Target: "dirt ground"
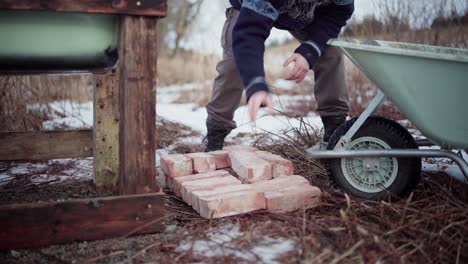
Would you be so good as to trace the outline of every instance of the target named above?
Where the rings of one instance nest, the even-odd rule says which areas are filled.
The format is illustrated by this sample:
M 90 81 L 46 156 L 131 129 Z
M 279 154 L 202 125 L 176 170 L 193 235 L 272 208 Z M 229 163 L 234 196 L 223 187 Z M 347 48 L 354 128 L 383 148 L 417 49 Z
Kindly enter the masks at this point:
M 241 216 L 209 220 L 201 218 L 188 206 L 166 189 L 166 230 L 158 234 L 111 239 L 102 241 L 80 242 L 28 250 L 15 250 L 0 252 L 0 263 L 238 263 L 418 263 L 468 263 L 468 187 L 441 173 L 435 174 L 423 173 L 422 180 L 412 194 L 403 198 L 379 202 L 362 200 L 350 197 L 330 185 L 323 164 L 308 160 L 303 153 L 307 145 L 298 138 L 292 138 L 291 142 L 279 139 L 273 140 L 266 135 L 254 143 L 258 147 L 280 154 L 294 162 L 297 174 L 304 176 L 323 190 L 323 202 L 321 207 L 284 214 L 271 214 L 259 211 Z M 32 183 L 29 176 L 25 175 L 7 184 L 0 186 L 0 204 L 83 198 L 111 195 L 96 191 L 91 181 L 67 180 L 58 182 L 45 180 L 40 184 Z M 175 144 L 173 152 L 196 150 L 199 146 L 177 144 L 175 138 L 169 138 L 174 125 L 166 123 L 158 128 L 163 147 Z M 58 163 L 45 168 L 49 174 L 72 168 L 74 164 Z M 0 172 L 7 170 L 16 163 L 2 162 L 0 166 Z M 306 138 L 310 145 L 316 138 Z
M 341 192 L 330 188 L 326 190 L 323 207 L 281 215 L 275 215 L 264 212 L 258 212 L 237 217 L 213 220 L 202 219 L 192 209 L 166 190 L 167 194 L 166 207 L 166 231 L 158 234 L 89 242 L 79 242 L 31 250 L 20 250 L 0 252 L 1 263 L 174 263 L 207 263 L 234 262 L 255 263 L 262 259 L 247 260 L 232 254 L 211 257 L 201 256 L 190 251 L 177 251 L 184 238 L 205 239 L 208 230 L 234 223 L 239 225 L 244 235 L 219 247 L 237 250 L 245 250 L 262 241 L 263 237 L 279 237 L 291 239 L 298 247 L 276 260 L 287 263 L 375 263 L 380 260 L 384 263 L 465 263 L 468 259 L 467 251 L 468 239 L 468 207 L 465 203 L 468 197 L 466 187 L 453 182 L 446 176 L 426 174 L 411 198 L 394 203 L 362 201 L 344 196 Z M 29 201 L 37 199 L 74 198 L 76 193 L 86 192 L 85 198 L 99 195 L 90 182 L 73 183 L 65 182 L 57 185 L 49 186 L 44 185 L 29 190 L 31 195 L 21 195 Z

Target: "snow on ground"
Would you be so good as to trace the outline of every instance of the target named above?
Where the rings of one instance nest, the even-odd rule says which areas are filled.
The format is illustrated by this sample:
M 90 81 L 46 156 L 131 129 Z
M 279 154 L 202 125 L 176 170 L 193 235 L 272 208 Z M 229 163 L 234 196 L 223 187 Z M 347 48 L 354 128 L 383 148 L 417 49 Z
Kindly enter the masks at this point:
M 290 118 L 279 114 L 279 112 L 284 112 L 288 106 L 293 104 L 299 100 L 312 99 L 312 95 L 298 95 L 294 96 L 284 95 L 273 97 L 275 111 L 273 115 L 269 113 L 266 109 L 261 109 L 258 114 L 256 122 L 251 122 L 248 114 L 248 110 L 246 106 L 241 106 L 235 113 L 234 119 L 238 128 L 232 131 L 228 139 L 235 137 L 240 134 L 251 134 L 262 133 L 266 131 L 277 134 L 293 126 L 299 126 L 299 120 L 295 118 Z M 206 133 L 206 127 L 205 122 L 207 115 L 206 109 L 195 104 L 177 104 L 173 103 L 175 96 L 173 95 L 178 92 L 190 90 L 200 85 L 194 84 L 192 85 L 164 87 L 158 90 L 157 102 L 157 114 L 167 120 L 180 123 L 190 127 L 194 130 L 204 134 Z M 322 125 L 320 118 L 313 111 L 303 120 L 316 129 L 320 129 Z M 277 81 L 278 89 L 285 89 L 295 84 L 293 82 L 283 81 Z
M 282 79 L 277 79 L 273 84 L 274 87 L 281 90 L 288 90 L 292 89 L 295 85 L 295 82 L 291 81 L 284 80 Z
M 261 109 L 255 122 L 250 122 L 247 107 L 242 105 L 236 112 L 234 118 L 237 124 L 238 128 L 231 132 L 230 137 L 234 137 L 241 133 L 262 133 L 266 131 L 274 133 L 278 133 L 293 126 L 299 126 L 299 120 L 295 118 L 289 118 L 285 116 L 269 114 L 266 109 Z M 190 127 L 195 130 L 204 134 L 206 133 L 206 128 L 205 121 L 207 116 L 206 109 L 192 104 L 157 104 L 157 114 L 167 120 L 180 123 Z M 312 113 L 303 119 L 314 127 L 318 129 L 321 127 L 321 120 L 316 114 Z
M 69 100 L 62 101 L 58 101 L 48 104 L 52 111 L 51 112 L 50 120 L 43 122 L 43 128 L 46 130 L 50 130 L 62 128 L 74 129 L 87 128 L 91 128 L 93 124 L 93 102 L 80 103 Z M 42 105 L 30 105 L 27 109 L 42 109 L 45 107 Z
M 429 158 L 423 160 L 422 166 L 422 170 L 426 172 L 436 173 L 440 172 L 444 172 L 448 175 L 464 183 L 468 184 L 468 179 L 466 178 L 457 164 L 446 158 Z M 468 156 L 467 152 L 462 150 L 459 153 L 464 160 L 468 161 Z M 429 147 L 420 147 L 420 149 L 440 150 L 440 147 L 436 146 Z
M 240 226 L 237 222 L 236 224 L 228 224 L 210 229 L 207 234 L 205 239 L 193 239 L 192 237 L 188 237 L 176 248 L 176 252 L 187 252 L 191 250 L 194 255 L 200 257 L 211 257 L 234 256 L 241 258 L 247 261 L 256 261 L 262 263 L 279 263 L 277 259 L 282 255 L 294 250 L 296 250 L 296 242 L 290 239 L 279 237 L 274 238 L 269 236 L 262 237 L 262 240 L 257 243 L 250 243 L 249 246 L 245 248 L 240 247 L 235 243 L 243 238 L 246 234 L 240 231 Z
M 74 180 L 85 181 L 93 179 L 93 158 L 84 158 L 82 159 L 59 159 L 40 162 L 20 162 L 10 163 L 7 169 L 0 172 L 0 186 L 6 184 L 18 176 L 28 176 L 32 183 L 55 182 L 60 182 L 66 180 Z M 0 168 L 4 162 L 0 162 Z

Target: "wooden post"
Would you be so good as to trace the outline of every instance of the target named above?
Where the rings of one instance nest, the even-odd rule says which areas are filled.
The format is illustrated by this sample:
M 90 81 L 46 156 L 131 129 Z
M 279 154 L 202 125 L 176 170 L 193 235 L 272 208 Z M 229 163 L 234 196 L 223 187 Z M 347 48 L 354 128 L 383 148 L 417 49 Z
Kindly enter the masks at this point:
M 94 102 L 94 167 L 95 183 L 98 188 L 108 190 L 116 193 L 118 189 L 119 167 L 119 125 L 120 121 L 119 104 L 119 74 L 118 67 L 105 74 L 95 75 Z
M 119 193 L 123 195 L 158 192 L 159 188 L 156 183 L 155 152 L 156 106 L 156 98 L 157 30 L 157 18 L 146 17 L 126 16 L 121 23 L 120 52 L 119 56 L 120 64 L 120 162 Z

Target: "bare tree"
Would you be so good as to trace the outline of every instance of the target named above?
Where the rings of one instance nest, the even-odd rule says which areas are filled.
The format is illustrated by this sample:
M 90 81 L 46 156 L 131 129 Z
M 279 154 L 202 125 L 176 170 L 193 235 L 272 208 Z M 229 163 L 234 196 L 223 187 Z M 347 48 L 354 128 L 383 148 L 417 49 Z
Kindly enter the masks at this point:
M 192 24 L 200 13 L 201 7 L 204 1 L 205 0 L 169 0 L 168 3 L 169 6 L 168 11 L 168 15 L 165 19 L 161 21 L 159 31 L 160 29 L 160 44 L 163 48 L 172 49 L 172 56 L 176 55 L 180 50 L 180 46 L 182 41 L 189 31 Z

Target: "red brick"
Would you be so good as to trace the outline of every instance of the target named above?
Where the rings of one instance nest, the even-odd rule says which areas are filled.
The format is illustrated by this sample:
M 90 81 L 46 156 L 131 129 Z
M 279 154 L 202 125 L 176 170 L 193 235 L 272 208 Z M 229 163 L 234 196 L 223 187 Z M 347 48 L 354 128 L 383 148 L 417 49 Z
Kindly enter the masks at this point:
M 232 151 L 249 151 L 253 152 L 258 151 L 258 149 L 254 147 L 247 145 L 230 145 L 232 146 L 227 146 L 223 148 L 223 150 Z
M 181 187 L 181 183 L 189 181 L 199 180 L 216 177 L 225 176 L 232 176 L 226 171 L 222 170 L 218 170 L 218 171 L 203 173 L 191 175 L 172 178 L 172 180 L 169 184 L 169 186 L 175 195 L 179 196 L 180 198 L 181 194 L 180 191 Z
M 265 151 L 257 151 L 259 152 L 255 152 L 259 155 L 259 157 L 269 162 L 272 167 L 272 177 L 275 178 L 282 176 L 290 176 L 294 174 L 294 168 L 293 163 L 289 160 L 285 159 L 278 155 L 273 154 Z
M 266 204 L 265 200 L 264 193 L 252 191 L 241 191 L 202 197 L 199 198 L 199 212 L 201 216 L 208 219 L 211 218 L 217 218 L 236 215 L 250 212 L 266 208 Z
M 255 152 L 243 151 L 230 151 L 229 155 L 233 169 L 244 183 L 251 183 L 268 180 L 272 178 L 271 171 L 271 165 L 266 161 L 260 158 Z
M 162 156 L 161 159 L 161 168 L 163 172 L 167 175 L 171 177 L 177 177 L 182 176 L 189 175 L 193 174 L 193 171 L 192 160 L 184 155 L 180 154 L 175 154 L 173 155 Z
M 318 206 L 320 204 L 321 190 L 315 186 L 307 185 L 301 185 L 299 186 L 294 186 L 286 187 L 276 191 L 265 192 L 266 207 L 269 212 L 276 213 L 283 213 L 295 211 L 302 208 L 310 208 Z
M 188 204 L 190 205 L 192 204 L 191 199 L 191 192 L 199 189 L 212 188 L 242 183 L 236 178 L 232 176 L 228 175 L 229 176 L 221 176 L 204 179 L 184 182 L 181 185 L 180 191 L 182 199 Z
M 282 177 L 276 178 L 271 180 L 259 182 L 252 184 L 252 186 L 256 191 L 265 192 L 272 191 L 276 191 L 284 188 L 287 187 L 293 186 L 310 185 L 309 181 L 303 177 L 301 176 L 295 175 L 291 175 L 293 176 Z
M 193 165 L 193 171 L 196 173 L 201 173 L 215 171 L 216 169 L 216 162 L 215 158 L 211 155 L 206 153 L 193 153 L 189 154 L 186 154 L 186 156 L 192 159 Z
M 249 190 L 253 190 L 253 189 L 250 185 L 244 184 L 230 184 L 232 185 L 221 186 L 213 188 L 206 188 L 195 190 L 191 192 L 191 198 L 192 206 L 195 211 L 199 212 L 199 199 L 202 197 L 212 196 L 214 195 L 227 193 L 234 192 Z
M 221 150 L 217 151 L 209 152 L 208 154 L 212 155 L 215 159 L 216 167 L 216 169 L 230 168 L 231 166 L 231 164 L 228 151 L 224 150 Z

